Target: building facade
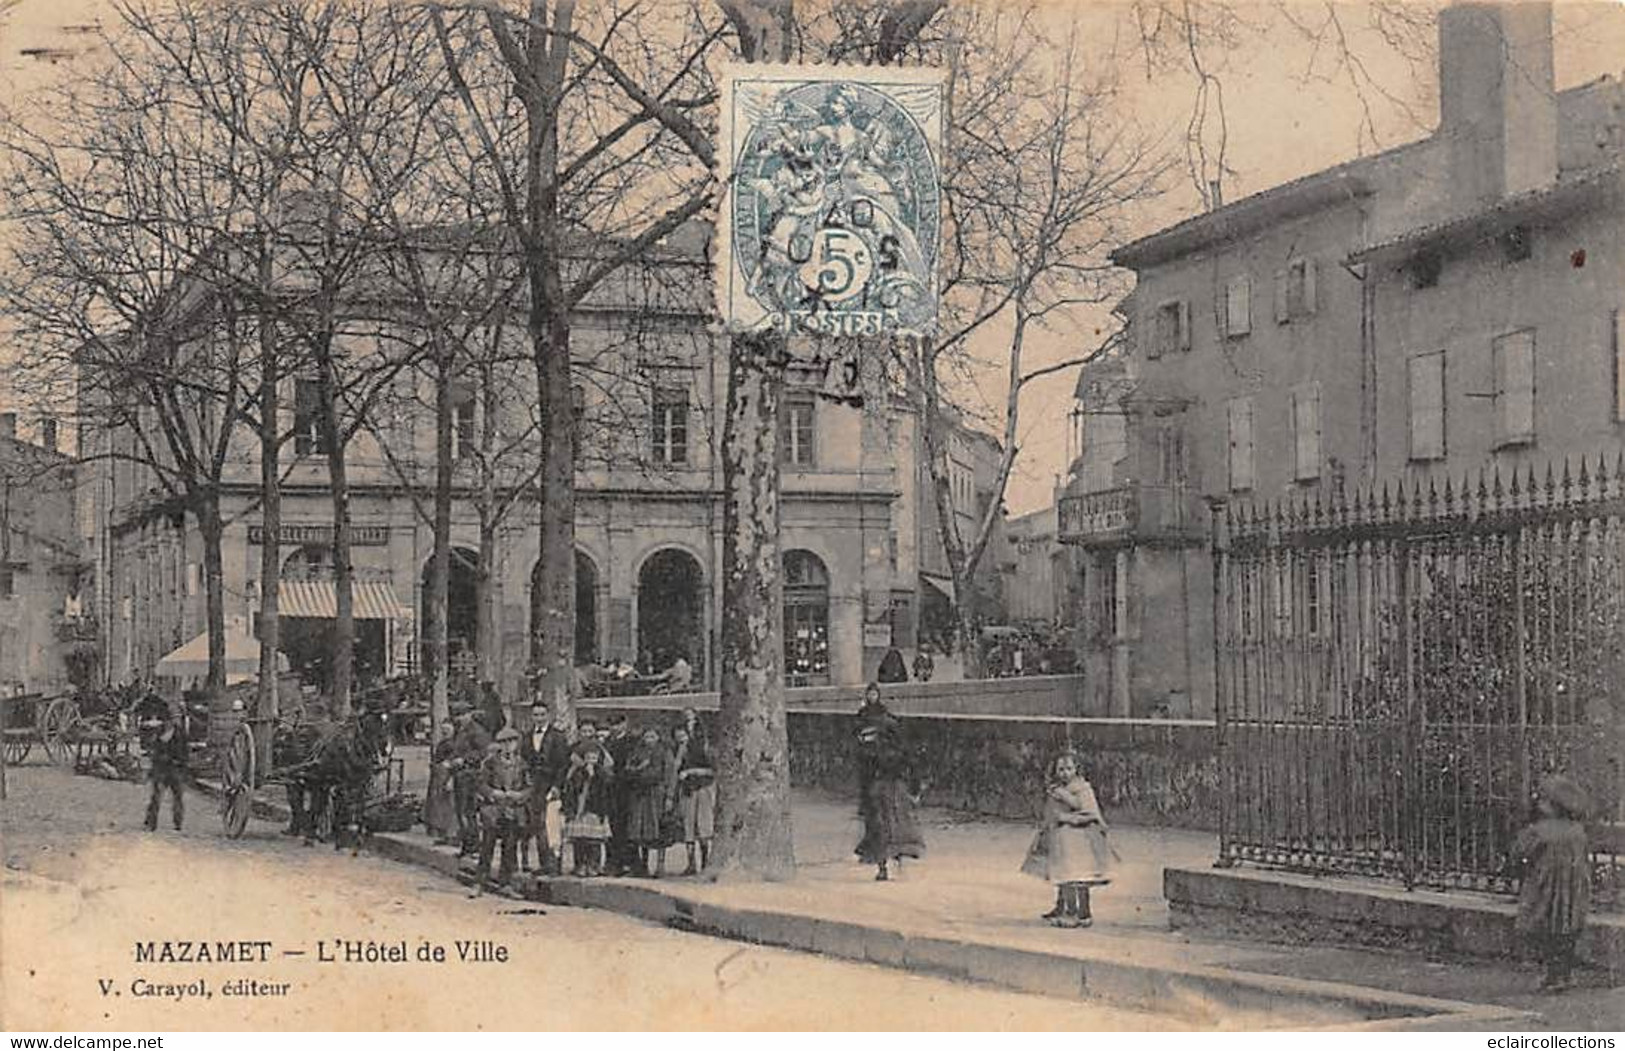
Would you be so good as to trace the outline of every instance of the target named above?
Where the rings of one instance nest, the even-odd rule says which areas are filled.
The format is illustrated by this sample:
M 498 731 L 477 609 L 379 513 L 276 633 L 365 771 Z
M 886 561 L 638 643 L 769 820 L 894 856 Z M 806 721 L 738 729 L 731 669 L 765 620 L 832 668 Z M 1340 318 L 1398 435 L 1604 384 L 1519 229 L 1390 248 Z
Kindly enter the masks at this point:
M 576 312 L 572 338 L 578 432 L 576 491 L 577 652 L 579 660 L 622 660 L 660 668 L 683 655 L 701 684 L 714 686 L 722 588 L 722 433 L 726 340 L 712 326 L 705 227 L 683 229 L 599 288 Z M 862 362 L 865 409 L 821 397 L 822 370 L 792 364 L 780 437 L 787 677 L 792 685 L 862 682 L 891 644 L 912 645 L 922 586 L 914 558 L 936 520 L 918 506 L 918 462 L 898 450 L 913 447 L 913 418 L 887 405 L 880 358 Z M 454 390 L 453 562 L 448 599 L 453 664 L 515 685 L 527 665 L 531 577 L 539 560 L 536 502 L 524 490 L 536 460 L 522 437 L 535 424 L 534 377 L 521 344 L 493 385 L 469 379 Z M 152 513 L 163 501 L 151 469 L 136 461 L 128 428 L 87 428 L 83 440 L 90 455 L 80 495 L 80 522 L 101 582 L 96 601 L 109 680 L 149 673 L 162 656 L 206 630 L 202 543 L 192 516 Z M 434 540 L 426 510 L 435 477 L 434 387 L 424 375 L 405 375 L 344 450 L 351 495 L 358 679 L 407 674 L 418 666 L 425 580 Z M 294 434 L 283 450 L 281 535 L 266 537 L 258 515 L 259 439 L 246 428 L 233 444 L 222 487 L 224 585 L 228 623 L 252 629 L 258 609 L 263 544 L 279 544 L 283 646 L 296 670 L 319 682 L 335 607 L 331 560 L 333 514 L 326 455 L 312 414 L 309 376 L 295 374 L 282 384 L 282 424 Z M 352 353 L 361 357 L 381 335 L 357 328 Z M 523 339 L 522 320 L 505 337 Z
M 1113 260 L 1135 272 L 1136 288 L 1121 307 L 1129 337 L 1124 441 L 1086 446 L 1063 506 L 1061 532 L 1111 588 L 1093 587 L 1091 632 L 1128 639 L 1133 648 L 1119 662 L 1118 711 L 1212 713 L 1209 503 L 1256 501 L 1357 486 L 1461 483 L 1466 476 L 1544 469 L 1549 461 L 1619 453 L 1625 409 L 1619 318 L 1625 225 L 1620 164 L 1625 158 L 1625 89 L 1613 76 L 1561 92 L 1554 89 L 1550 6 L 1453 4 L 1439 18 L 1441 125 L 1428 139 L 1319 172 L 1184 221 L 1116 250 Z
M 41 420 L 31 442 L 18 437 L 16 413 L 0 413 L 0 565 L 0 690 L 9 693 L 48 693 L 68 690 L 79 682 L 94 681 L 97 654 L 93 622 L 84 615 L 80 592 L 88 575 L 74 524 L 75 470 L 73 460 L 58 450 L 56 421 Z

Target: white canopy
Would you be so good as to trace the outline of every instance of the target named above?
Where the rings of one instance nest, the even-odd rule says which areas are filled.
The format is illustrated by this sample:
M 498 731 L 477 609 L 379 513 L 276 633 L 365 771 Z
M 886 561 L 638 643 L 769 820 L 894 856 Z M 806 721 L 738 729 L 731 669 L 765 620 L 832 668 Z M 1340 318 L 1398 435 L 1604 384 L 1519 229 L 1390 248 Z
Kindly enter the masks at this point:
M 205 631 L 162 658 L 155 668 L 156 675 L 177 678 L 200 677 L 208 673 L 209 647 L 208 633 Z M 229 681 L 241 681 L 256 674 L 259 670 L 261 648 L 258 640 L 236 627 L 228 627 L 225 636 L 225 669 Z M 279 655 L 279 669 L 287 668 L 286 656 Z

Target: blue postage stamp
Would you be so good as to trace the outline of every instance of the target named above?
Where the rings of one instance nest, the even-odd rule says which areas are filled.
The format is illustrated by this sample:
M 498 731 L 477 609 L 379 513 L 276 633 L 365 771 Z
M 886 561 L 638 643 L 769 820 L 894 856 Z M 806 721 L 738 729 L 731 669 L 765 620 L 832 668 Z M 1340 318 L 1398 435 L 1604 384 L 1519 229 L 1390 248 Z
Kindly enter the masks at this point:
M 939 70 L 877 67 L 734 65 L 724 73 L 721 149 L 728 162 L 718 241 L 719 300 L 722 317 L 729 331 L 852 337 L 929 333 L 937 322 L 942 207 L 943 75 Z

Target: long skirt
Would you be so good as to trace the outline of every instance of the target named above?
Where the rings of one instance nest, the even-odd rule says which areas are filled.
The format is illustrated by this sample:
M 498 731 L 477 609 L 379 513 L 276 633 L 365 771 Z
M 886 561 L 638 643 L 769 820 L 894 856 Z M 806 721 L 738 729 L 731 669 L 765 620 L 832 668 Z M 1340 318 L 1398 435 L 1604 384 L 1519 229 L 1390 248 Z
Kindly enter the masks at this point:
M 684 842 L 690 843 L 712 839 L 714 835 L 714 817 L 716 794 L 714 785 L 707 785 L 679 795 L 677 807 L 681 819 Z
M 855 851 L 861 860 L 871 865 L 897 858 L 923 856 L 925 846 L 910 798 L 902 781 L 878 778 L 868 786 L 861 804 L 861 813 L 864 823 L 864 834 Z
M 630 842 L 645 847 L 661 845 L 662 836 L 661 821 L 664 811 L 664 793 L 656 788 L 638 788 L 633 790 L 629 802 L 626 830 L 626 837 Z
M 439 763 L 431 768 L 429 784 L 424 803 L 423 820 L 429 835 L 447 839 L 453 838 L 458 834 L 456 806 L 451 775 L 439 769 Z

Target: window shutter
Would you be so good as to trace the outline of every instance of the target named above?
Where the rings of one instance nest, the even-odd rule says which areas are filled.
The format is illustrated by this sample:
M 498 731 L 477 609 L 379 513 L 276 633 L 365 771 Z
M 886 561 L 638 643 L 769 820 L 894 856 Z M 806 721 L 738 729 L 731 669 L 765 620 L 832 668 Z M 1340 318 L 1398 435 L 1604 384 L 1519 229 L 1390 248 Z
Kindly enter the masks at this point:
M 1497 379 L 1496 399 L 1502 443 L 1515 444 L 1533 441 L 1534 434 L 1534 331 L 1523 331 L 1500 337 L 1494 344 Z
M 1225 331 L 1228 336 L 1236 336 L 1248 334 L 1251 328 L 1250 315 L 1250 278 L 1244 275 L 1231 279 L 1226 288 L 1225 313 Z
M 1292 415 L 1294 434 L 1295 479 L 1303 482 L 1319 478 L 1321 453 L 1320 412 L 1320 392 L 1318 383 L 1308 383 L 1292 391 Z
M 1274 276 L 1274 314 L 1277 324 L 1285 324 L 1290 320 L 1289 299 L 1290 275 L 1288 270 L 1283 269 L 1276 272 Z
M 1180 300 L 1177 307 L 1177 320 L 1176 345 L 1180 351 L 1189 351 L 1192 345 L 1189 301 Z
M 1230 470 L 1230 486 L 1232 490 L 1240 491 L 1254 488 L 1253 431 L 1252 403 L 1250 398 L 1235 398 L 1229 404 Z
M 1302 310 L 1305 315 L 1312 315 L 1317 312 L 1318 300 L 1317 296 L 1318 274 L 1318 265 L 1317 260 L 1311 258 L 1303 261 L 1303 299 Z
M 1163 326 L 1162 314 L 1160 310 L 1154 310 L 1143 329 L 1149 336 L 1146 347 L 1146 355 L 1147 359 L 1155 360 L 1161 357 L 1163 349 L 1163 341 L 1165 337 Z
M 1413 357 L 1409 363 L 1409 378 L 1410 458 L 1414 460 L 1432 460 L 1444 458 L 1445 453 L 1444 378 L 1445 358 L 1442 352 Z
M 1612 344 L 1612 356 L 1614 376 L 1614 420 L 1625 421 L 1625 311 L 1615 310 L 1612 315 L 1610 329 Z

